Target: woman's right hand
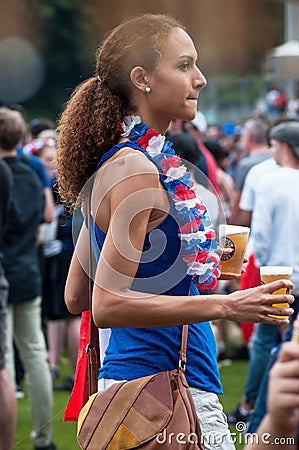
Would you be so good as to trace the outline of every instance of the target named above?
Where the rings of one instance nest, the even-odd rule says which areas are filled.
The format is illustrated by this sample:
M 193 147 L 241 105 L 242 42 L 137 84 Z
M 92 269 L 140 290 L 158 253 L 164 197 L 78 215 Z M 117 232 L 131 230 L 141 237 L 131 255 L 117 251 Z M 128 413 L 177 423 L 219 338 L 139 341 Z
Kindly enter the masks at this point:
M 284 318 L 293 314 L 293 309 L 289 308 L 285 309 L 271 306 L 277 303 L 288 303 L 290 306 L 294 301 L 294 297 L 290 294 L 285 294 L 273 295 L 273 292 L 282 288 L 287 288 L 289 293 L 294 287 L 293 283 L 289 280 L 282 279 L 256 287 L 231 293 L 227 297 L 227 308 L 229 308 L 228 314 L 226 314 L 227 318 L 239 322 L 261 322 L 275 324 L 280 324 L 288 322 L 288 319 Z M 281 319 L 270 317 L 268 315 L 282 316 Z

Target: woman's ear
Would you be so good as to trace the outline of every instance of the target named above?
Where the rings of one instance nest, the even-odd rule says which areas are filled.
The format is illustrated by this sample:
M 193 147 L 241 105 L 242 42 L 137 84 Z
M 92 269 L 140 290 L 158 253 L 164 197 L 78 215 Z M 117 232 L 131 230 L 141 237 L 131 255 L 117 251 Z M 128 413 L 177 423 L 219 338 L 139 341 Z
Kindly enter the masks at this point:
M 141 66 L 136 66 L 138 67 L 134 67 L 131 71 L 130 76 L 131 81 L 136 88 L 144 92 L 148 92 L 146 90 L 149 86 L 149 84 L 146 72 Z

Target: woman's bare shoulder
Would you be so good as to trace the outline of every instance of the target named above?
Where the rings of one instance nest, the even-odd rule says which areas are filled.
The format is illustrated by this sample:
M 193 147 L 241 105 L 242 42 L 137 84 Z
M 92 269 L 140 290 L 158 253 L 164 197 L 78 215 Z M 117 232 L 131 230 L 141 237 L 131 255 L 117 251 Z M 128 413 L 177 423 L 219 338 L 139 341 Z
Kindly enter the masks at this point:
M 145 179 L 149 179 L 145 182 L 148 183 L 150 178 L 155 187 L 159 181 L 159 173 L 157 168 L 154 163 L 149 160 L 146 155 L 129 147 L 125 147 L 99 169 L 99 172 L 97 177 L 100 184 L 110 188 L 116 184 L 134 179 L 136 182 L 137 178 L 143 185 Z M 153 175 L 151 176 L 146 176 L 144 175 Z
M 138 171 L 143 171 L 147 173 L 158 173 L 158 170 L 154 163 L 150 161 L 150 160 L 143 152 L 133 149 L 129 147 L 124 147 L 121 151 L 117 153 L 115 159 L 111 162 L 119 167 L 123 167 L 129 175 L 130 173 L 135 174 L 140 172 Z

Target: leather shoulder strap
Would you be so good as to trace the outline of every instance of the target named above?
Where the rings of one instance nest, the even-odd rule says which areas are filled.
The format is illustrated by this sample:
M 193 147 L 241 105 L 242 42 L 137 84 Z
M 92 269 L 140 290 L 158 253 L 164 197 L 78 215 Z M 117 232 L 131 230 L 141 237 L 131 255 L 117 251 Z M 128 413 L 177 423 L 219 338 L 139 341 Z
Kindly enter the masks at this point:
M 187 352 L 187 348 L 188 330 L 188 325 L 183 325 L 182 330 L 181 343 L 180 356 L 179 365 L 179 369 L 181 369 L 185 371 L 187 362 L 187 358 L 186 356 Z

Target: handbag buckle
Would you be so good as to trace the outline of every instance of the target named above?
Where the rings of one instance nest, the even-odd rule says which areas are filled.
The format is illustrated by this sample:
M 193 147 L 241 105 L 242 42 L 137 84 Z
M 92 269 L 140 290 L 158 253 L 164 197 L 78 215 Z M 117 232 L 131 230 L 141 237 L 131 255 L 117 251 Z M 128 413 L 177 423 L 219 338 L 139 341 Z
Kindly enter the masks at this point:
M 179 361 L 179 369 L 185 372 L 186 368 L 186 362 L 181 359 Z

